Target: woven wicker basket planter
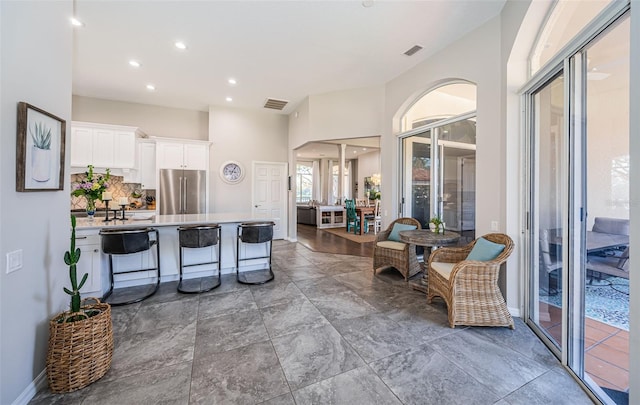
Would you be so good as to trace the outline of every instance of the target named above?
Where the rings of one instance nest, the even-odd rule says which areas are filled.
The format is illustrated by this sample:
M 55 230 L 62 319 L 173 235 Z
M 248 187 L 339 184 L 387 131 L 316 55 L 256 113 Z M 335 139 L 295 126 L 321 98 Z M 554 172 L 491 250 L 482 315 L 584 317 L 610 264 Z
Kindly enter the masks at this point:
M 73 314 L 68 312 L 60 313 L 49 322 L 49 337 L 47 358 L 46 363 L 48 383 L 51 391 L 55 393 L 71 392 L 82 388 L 98 380 L 107 372 L 111 365 L 113 350 L 113 337 L 110 305 L 96 300 L 97 304 L 83 305 L 83 310 L 94 309 L 101 310 L 99 314 L 82 320 L 70 322 L 58 322 L 62 319 L 66 319 L 80 313 Z

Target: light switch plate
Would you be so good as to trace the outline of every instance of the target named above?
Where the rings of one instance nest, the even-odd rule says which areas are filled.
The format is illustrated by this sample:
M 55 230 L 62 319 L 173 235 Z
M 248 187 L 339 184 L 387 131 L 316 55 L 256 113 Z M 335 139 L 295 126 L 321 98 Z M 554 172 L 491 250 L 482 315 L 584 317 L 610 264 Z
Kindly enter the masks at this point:
M 12 272 L 16 271 L 22 268 L 23 264 L 23 253 L 22 249 L 13 251 L 6 254 L 6 273 L 8 274 Z
M 499 230 L 499 226 L 498 221 L 491 221 L 491 230 L 493 231 L 497 231 Z

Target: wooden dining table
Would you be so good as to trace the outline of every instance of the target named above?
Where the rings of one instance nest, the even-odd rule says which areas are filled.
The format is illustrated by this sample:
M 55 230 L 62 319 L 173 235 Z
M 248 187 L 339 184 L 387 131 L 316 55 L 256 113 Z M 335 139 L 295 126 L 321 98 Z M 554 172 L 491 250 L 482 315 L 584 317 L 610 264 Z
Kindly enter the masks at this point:
M 361 226 L 360 227 L 360 235 L 364 235 L 364 225 L 365 215 L 371 215 L 375 214 L 375 206 L 357 206 L 356 208 L 355 206 L 356 212 L 356 213 L 359 217 Z

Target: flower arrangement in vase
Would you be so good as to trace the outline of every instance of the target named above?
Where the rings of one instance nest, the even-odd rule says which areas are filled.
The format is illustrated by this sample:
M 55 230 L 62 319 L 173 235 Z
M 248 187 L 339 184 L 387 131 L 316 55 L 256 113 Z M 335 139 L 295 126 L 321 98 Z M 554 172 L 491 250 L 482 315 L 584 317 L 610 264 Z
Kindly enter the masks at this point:
M 110 169 L 106 168 L 106 174 L 102 175 L 98 174 L 94 174 L 93 166 L 89 165 L 86 173 L 86 178 L 80 182 L 75 184 L 71 193 L 71 195 L 76 197 L 83 196 L 86 198 L 87 202 L 86 208 L 88 216 L 92 218 L 95 213 L 95 200 L 102 200 L 102 196 L 109 186 L 110 173 Z

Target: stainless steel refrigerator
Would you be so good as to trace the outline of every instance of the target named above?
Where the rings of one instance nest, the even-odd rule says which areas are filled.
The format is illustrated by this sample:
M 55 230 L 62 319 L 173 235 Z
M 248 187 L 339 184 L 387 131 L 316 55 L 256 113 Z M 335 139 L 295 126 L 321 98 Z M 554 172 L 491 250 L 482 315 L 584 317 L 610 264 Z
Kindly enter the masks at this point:
M 200 170 L 162 169 L 159 172 L 159 207 L 161 215 L 190 214 L 200 214 L 206 212 L 206 171 Z

